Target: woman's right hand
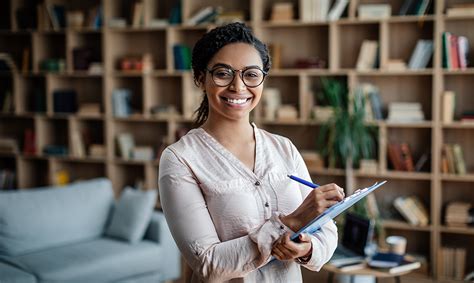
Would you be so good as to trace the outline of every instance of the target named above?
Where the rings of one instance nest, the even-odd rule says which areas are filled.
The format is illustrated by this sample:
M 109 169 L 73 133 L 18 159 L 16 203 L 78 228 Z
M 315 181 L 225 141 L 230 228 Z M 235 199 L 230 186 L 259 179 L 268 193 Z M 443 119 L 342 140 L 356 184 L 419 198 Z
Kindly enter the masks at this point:
M 290 214 L 286 216 L 281 216 L 280 218 L 283 223 L 293 231 L 298 231 L 313 219 L 323 213 L 325 210 L 343 199 L 345 195 L 343 189 L 335 184 L 333 183 L 318 187 L 318 188 L 311 191 L 300 206 Z

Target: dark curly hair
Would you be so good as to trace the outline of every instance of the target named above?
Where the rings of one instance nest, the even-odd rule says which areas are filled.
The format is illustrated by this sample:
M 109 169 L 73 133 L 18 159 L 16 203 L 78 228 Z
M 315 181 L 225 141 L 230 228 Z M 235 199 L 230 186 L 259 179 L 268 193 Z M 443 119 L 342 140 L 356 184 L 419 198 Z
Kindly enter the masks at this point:
M 206 71 L 207 65 L 214 55 L 223 47 L 232 43 L 246 43 L 252 45 L 258 52 L 262 60 L 264 71 L 268 72 L 271 66 L 270 56 L 266 45 L 253 35 L 252 31 L 245 24 L 239 23 L 232 23 L 215 28 L 203 35 L 202 38 L 197 41 L 193 49 L 192 56 L 192 66 L 195 84 L 201 83 Z M 195 122 L 197 126 L 201 125 L 207 120 L 209 111 L 208 100 L 206 94 L 205 92 L 200 107 L 196 110 L 197 116 Z

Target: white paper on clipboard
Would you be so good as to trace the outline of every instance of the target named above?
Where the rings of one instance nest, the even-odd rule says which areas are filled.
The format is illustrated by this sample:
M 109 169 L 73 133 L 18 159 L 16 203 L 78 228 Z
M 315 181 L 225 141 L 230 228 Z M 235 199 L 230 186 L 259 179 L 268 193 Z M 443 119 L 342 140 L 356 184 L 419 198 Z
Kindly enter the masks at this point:
M 347 197 L 343 200 L 337 203 L 326 210 L 290 237 L 292 240 L 296 239 L 301 233 L 305 233 L 312 234 L 319 230 L 325 224 L 330 221 L 369 194 L 374 191 L 387 182 L 386 180 L 381 182 L 377 182 L 373 185 L 369 187 L 362 189 L 358 190 L 352 195 Z

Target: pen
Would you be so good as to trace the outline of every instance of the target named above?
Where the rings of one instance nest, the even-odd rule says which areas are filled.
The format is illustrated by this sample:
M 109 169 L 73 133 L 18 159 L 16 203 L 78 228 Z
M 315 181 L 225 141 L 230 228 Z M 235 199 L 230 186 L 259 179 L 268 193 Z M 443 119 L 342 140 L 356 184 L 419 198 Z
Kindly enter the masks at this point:
M 318 188 L 319 186 L 320 185 L 316 184 L 313 183 L 300 178 L 292 175 L 287 175 L 289 178 L 300 183 L 305 185 L 314 189 L 314 188 Z

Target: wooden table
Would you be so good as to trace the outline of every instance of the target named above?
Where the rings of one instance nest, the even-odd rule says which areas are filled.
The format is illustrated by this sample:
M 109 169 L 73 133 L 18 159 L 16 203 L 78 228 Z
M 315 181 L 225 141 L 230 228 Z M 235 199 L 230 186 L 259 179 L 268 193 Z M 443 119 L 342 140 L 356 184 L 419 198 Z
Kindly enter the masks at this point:
M 396 283 L 400 283 L 400 276 L 405 275 L 413 271 L 413 270 L 406 271 L 397 273 L 390 273 L 375 269 L 371 268 L 368 265 L 364 268 L 359 269 L 350 271 L 342 271 L 336 266 L 329 264 L 325 264 L 323 269 L 329 272 L 328 283 L 333 283 L 335 274 L 346 275 L 350 276 L 350 282 L 353 283 L 354 281 L 354 277 L 358 275 L 365 276 L 371 276 L 375 277 L 377 283 L 379 278 L 394 278 Z

